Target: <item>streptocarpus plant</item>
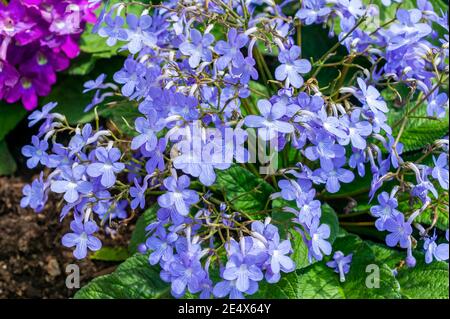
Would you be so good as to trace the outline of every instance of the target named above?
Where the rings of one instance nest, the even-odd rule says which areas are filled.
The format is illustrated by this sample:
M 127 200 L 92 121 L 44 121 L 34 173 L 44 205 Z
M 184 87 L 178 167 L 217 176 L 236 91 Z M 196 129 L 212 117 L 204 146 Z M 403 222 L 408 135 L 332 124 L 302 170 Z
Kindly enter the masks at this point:
M 378 4 L 342 0 L 271 1 L 167 1 L 160 4 L 120 3 L 105 6 L 94 29 L 110 46 L 120 42 L 129 54 L 110 84 L 103 75 L 85 84 L 85 92 L 95 90 L 96 94 L 86 111 L 93 109 L 108 121 L 70 127 L 63 114 L 51 113 L 54 103 L 30 115 L 31 124 L 43 122 L 31 145 L 23 148 L 29 168 L 44 165 L 49 169 L 24 190 L 23 205 L 42 212 L 49 192 L 60 194 L 64 202 L 60 218 L 72 218 L 71 231 L 62 238 L 63 245 L 74 248 L 75 258 L 85 258 L 88 250 L 97 251 L 102 247 L 95 233 L 114 219 L 121 220 L 128 216 L 127 211 L 140 212 L 152 206 L 155 214 L 146 228 L 146 240 L 138 246 L 139 253 L 148 255 L 148 267 L 159 267 L 160 278 L 169 285 L 173 297 L 196 294 L 202 298 L 217 297 L 241 298 L 259 293 L 258 288 L 267 284 L 281 285 L 284 276 L 308 275 L 295 270 L 323 260 L 341 280 L 355 282 L 355 273 L 362 259 L 384 248 L 377 246 L 362 254 L 362 243 L 338 227 L 332 207 L 337 210 L 341 228 L 368 237 L 368 226 L 379 231 L 386 244 L 406 251 L 397 265 L 383 264 L 392 280 L 407 267 L 412 268 L 418 263 L 413 251 L 427 262 L 448 260 L 448 123 L 447 119 L 448 41 L 447 11 L 438 11 L 438 3 L 420 0 L 411 8 L 400 2 Z M 309 32 L 317 32 L 314 23 L 327 27 L 330 45 L 319 52 Z M 60 134 L 71 137 L 66 145 L 58 141 Z M 140 15 L 129 11 L 136 7 L 142 7 Z M 114 101 L 104 104 L 104 98 L 112 96 Z

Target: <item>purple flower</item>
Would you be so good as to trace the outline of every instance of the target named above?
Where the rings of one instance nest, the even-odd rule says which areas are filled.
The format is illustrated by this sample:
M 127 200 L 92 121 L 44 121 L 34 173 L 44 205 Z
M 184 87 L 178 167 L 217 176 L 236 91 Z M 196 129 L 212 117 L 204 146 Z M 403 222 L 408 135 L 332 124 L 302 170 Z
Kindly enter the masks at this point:
M 273 139 L 277 136 L 276 133 L 292 133 L 294 130 L 294 126 L 291 124 L 284 121 L 280 120 L 286 113 L 286 106 L 282 104 L 275 103 L 274 105 L 268 100 L 263 99 L 258 101 L 258 108 L 262 116 L 253 115 L 249 115 L 245 118 L 244 122 L 248 127 L 252 127 L 259 128 L 258 133 L 262 140 L 268 141 Z
M 101 241 L 97 238 L 92 235 L 99 230 L 95 222 L 91 221 L 84 222 L 84 224 L 80 221 L 75 220 L 71 222 L 70 227 L 73 233 L 68 233 L 63 236 L 62 241 L 63 246 L 68 247 L 72 247 L 76 246 L 73 255 L 78 259 L 84 259 L 87 255 L 87 249 L 92 251 L 96 251 L 100 249 L 102 245 Z
M 185 189 L 189 187 L 190 183 L 189 176 L 183 175 L 177 179 L 171 176 L 165 179 L 163 182 L 164 185 L 168 191 L 164 194 L 158 197 L 158 203 L 161 207 L 168 208 L 174 207 L 179 214 L 183 216 L 187 216 L 189 212 L 189 207 L 199 201 L 199 196 L 194 190 Z
M 404 215 L 400 213 L 393 216 L 387 219 L 384 223 L 384 229 L 391 233 L 386 236 L 386 244 L 391 247 L 395 247 L 399 243 L 401 248 L 406 248 L 410 245 L 410 241 L 409 237 L 412 233 L 412 229 L 411 224 L 404 221 Z
M 333 256 L 333 260 L 326 263 L 327 267 L 334 268 L 335 273 L 339 273 L 341 282 L 345 282 L 345 275 L 349 272 L 353 254 L 350 254 L 346 256 L 340 251 L 336 251 Z
M 449 188 L 449 179 L 448 158 L 448 154 L 444 153 L 441 153 L 437 160 L 433 155 L 433 159 L 435 166 L 432 171 L 432 176 L 433 178 L 438 180 L 440 185 L 443 189 L 448 190 Z
M 186 41 L 181 44 L 179 48 L 181 52 L 185 55 L 189 56 L 189 64 L 192 68 L 196 68 L 200 63 L 200 61 L 211 62 L 212 60 L 212 53 L 209 47 L 214 41 L 214 36 L 208 33 L 203 36 L 199 31 L 195 29 L 191 29 L 190 34 L 190 42 Z
M 217 67 L 220 71 L 224 69 L 231 63 L 235 67 L 240 67 L 244 62 L 244 57 L 240 50 L 242 48 L 247 44 L 248 40 L 248 36 L 244 33 L 238 34 L 238 30 L 231 28 L 228 32 L 228 42 L 222 40 L 218 41 L 215 46 L 214 49 L 220 56 L 216 62 Z
M 22 148 L 22 154 L 27 157 L 30 157 L 27 161 L 27 167 L 31 169 L 36 167 L 40 162 L 43 166 L 48 164 L 48 155 L 46 152 L 48 148 L 48 143 L 44 140 L 40 141 L 37 136 L 32 136 L 32 145 L 27 145 Z
M 125 165 L 119 162 L 121 155 L 120 150 L 116 148 L 112 148 L 98 147 L 95 151 L 95 156 L 98 162 L 94 163 L 88 165 L 87 170 L 87 174 L 92 177 L 97 177 L 101 176 L 101 183 L 104 187 L 108 188 L 114 185 L 116 181 L 116 174 L 120 173 L 125 167 Z
M 370 211 L 373 216 L 377 218 L 375 225 L 378 230 L 381 231 L 385 230 L 385 222 L 390 219 L 401 213 L 396 209 L 398 205 L 397 199 L 393 196 L 389 196 L 388 192 L 382 192 L 378 197 L 378 201 L 380 205 L 377 205 L 370 208 Z
M 91 192 L 93 187 L 91 183 L 85 180 L 85 167 L 82 165 L 76 165 L 71 169 L 66 169 L 60 174 L 61 180 L 51 181 L 51 190 L 56 193 L 64 193 L 64 198 L 68 203 L 72 203 L 76 202 L 79 198 L 80 194 L 87 194 Z
M 299 74 L 305 74 L 311 71 L 311 63 L 305 59 L 298 59 L 300 55 L 301 51 L 300 47 L 296 46 L 292 46 L 289 50 L 281 51 L 279 54 L 278 59 L 282 64 L 276 68 L 275 72 L 275 76 L 277 80 L 282 81 L 286 80 L 286 87 L 289 87 L 290 83 L 294 88 L 300 88 L 303 84 L 303 77 Z

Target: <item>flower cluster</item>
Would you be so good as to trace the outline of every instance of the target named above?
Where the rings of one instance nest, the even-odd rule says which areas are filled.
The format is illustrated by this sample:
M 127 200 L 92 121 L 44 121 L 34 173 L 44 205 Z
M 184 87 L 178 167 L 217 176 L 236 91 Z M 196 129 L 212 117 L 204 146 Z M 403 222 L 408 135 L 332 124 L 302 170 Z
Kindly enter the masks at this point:
M 24 190 L 23 205 L 42 211 L 49 191 L 62 194 L 65 202 L 61 217 L 73 214 L 72 233 L 64 235 L 63 244 L 75 248 L 74 257 L 84 258 L 87 249 L 96 250 L 101 246 L 93 234 L 98 230 L 94 219 L 123 218 L 128 204 L 132 210 L 145 209 L 153 201 L 157 201 L 156 218 L 146 229 L 148 239 L 138 247 L 141 253 L 149 252 L 149 264 L 161 266 L 161 278 L 170 284 L 173 297 L 199 293 L 202 298 L 219 297 L 241 298 L 255 293 L 262 282 L 277 283 L 283 274 L 296 270 L 291 242 L 295 234 L 307 248 L 309 262 L 324 260 L 333 252 L 331 230 L 323 217 L 324 198 L 335 196 L 359 177 L 370 177 L 367 201 L 379 200 L 369 209 L 378 230 L 387 232 L 386 244 L 407 249 L 406 265 L 413 267 L 416 263 L 412 251 L 423 240 L 427 261 L 448 259 L 448 244 L 438 244 L 417 219 L 425 210 L 437 205 L 438 192 L 448 191 L 448 137 L 440 138 L 427 148 L 419 159 L 409 160 L 400 140 L 409 116 L 425 102 L 429 117 L 445 116 L 448 100 L 446 94 L 439 91 L 448 73 L 448 36 L 431 43 L 430 23 L 443 24 L 444 17 L 434 13 L 427 0 L 418 0 L 418 9 L 397 11 L 397 17 L 385 25 L 374 25 L 367 17 L 377 15 L 377 8 L 355 0 L 304 0 L 293 17 L 283 12 L 290 0 L 278 5 L 270 1 L 223 2 L 203 1 L 186 4 L 182 1 L 167 1 L 160 5 L 147 5 L 139 16 L 124 9 L 131 4 L 119 3 L 103 10 L 94 29 L 110 46 L 119 44 L 130 53 L 113 77 L 115 83 L 105 83 L 105 74 L 85 84 L 85 92 L 95 89 L 96 93 L 87 109 L 101 107 L 105 97 L 115 95 L 117 104 L 131 105 L 140 113 L 135 119 L 131 137 L 117 128 L 108 130 L 88 125 L 71 128 L 60 114 L 50 113 L 54 103 L 30 115 L 30 125 L 43 120 L 39 133 L 23 151 L 30 169 L 40 164 L 52 169 L 46 178 L 42 175 Z M 225 172 L 236 162 L 257 175 L 264 175 L 253 159 L 251 139 L 265 146 L 274 145 L 272 150 L 283 164 L 259 179 L 271 181 L 274 190 L 264 208 L 255 213 L 234 205 L 242 194 L 230 199 L 216 183 L 218 171 Z M 329 51 L 316 62 L 302 57 L 302 41 L 294 33 L 298 24 L 328 24 L 332 35 L 334 26 L 340 25 L 339 41 L 349 52 L 341 62 L 326 63 L 335 52 Z M 382 94 L 397 84 L 416 90 L 407 96 L 418 102 L 396 123 L 389 120 L 391 109 Z M 324 88 L 316 77 L 327 65 L 358 69 L 349 80 L 342 75 Z M 350 270 L 351 256 L 337 251 L 328 265 L 340 274 L 341 282 Z M 276 53 L 273 70 L 266 64 L 261 45 Z M 60 131 L 72 134 L 70 142 L 64 147 L 55 138 Z M 398 203 L 405 198 L 415 205 L 413 211 L 403 210 Z M 351 63 L 358 56 L 371 63 L 370 69 Z M 266 92 L 255 86 L 256 81 L 264 81 Z
M 53 0 L 12 0 L 5 3 L 0 2 L 0 100 L 4 100 L 10 104 L 21 100 L 24 107 L 28 110 L 36 108 L 38 104 L 37 97 L 49 95 L 51 87 L 56 81 L 56 73 L 68 68 L 70 59 L 75 58 L 79 53 L 78 40 L 86 22 L 93 23 L 97 20 L 93 11 L 98 4 L 91 4 L 86 0 L 57 1 Z

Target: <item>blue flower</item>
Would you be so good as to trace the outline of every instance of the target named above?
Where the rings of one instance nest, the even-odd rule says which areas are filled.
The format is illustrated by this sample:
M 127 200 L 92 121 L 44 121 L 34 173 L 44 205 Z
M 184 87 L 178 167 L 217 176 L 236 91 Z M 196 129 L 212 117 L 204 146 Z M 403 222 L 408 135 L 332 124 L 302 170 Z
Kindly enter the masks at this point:
M 401 213 L 396 209 L 398 205 L 397 199 L 393 196 L 389 196 L 388 192 L 382 192 L 378 197 L 378 201 L 380 205 L 373 206 L 369 209 L 372 215 L 377 218 L 375 225 L 378 230 L 381 231 L 385 230 L 385 222 L 389 219 Z
M 372 133 L 372 125 L 367 121 L 360 121 L 361 109 L 355 109 L 348 118 L 347 115 L 341 118 L 341 123 L 345 128 L 347 132 L 347 136 L 343 139 L 339 139 L 339 143 L 342 145 L 347 145 L 350 141 L 354 148 L 361 149 L 365 149 L 367 144 L 366 141 L 367 137 Z
M 306 25 L 316 24 L 321 22 L 331 13 L 331 9 L 326 6 L 325 0 L 304 0 L 302 3 L 302 8 L 296 13 L 296 17 L 297 17 Z
M 386 244 L 391 247 L 395 247 L 399 243 L 401 248 L 408 248 L 410 244 L 410 240 L 409 238 L 412 232 L 412 228 L 410 223 L 404 221 L 404 215 L 400 213 L 393 216 L 387 219 L 384 223 L 384 229 L 391 233 L 386 236 Z
M 43 174 L 42 172 L 39 178 L 34 180 L 31 185 L 26 185 L 23 189 L 23 194 L 24 196 L 21 201 L 19 205 L 23 208 L 30 206 L 35 212 L 41 212 L 44 208 L 45 204 L 47 200 L 46 187 L 43 180 Z
M 123 68 L 119 71 L 115 73 L 113 77 L 114 81 L 120 84 L 124 84 L 121 91 L 124 96 L 130 97 L 135 91 L 136 87 L 140 82 L 145 75 L 147 71 L 146 67 L 142 64 L 136 61 L 131 57 L 130 57 L 125 60 Z
M 166 262 L 170 261 L 173 256 L 174 243 L 177 238 L 173 236 L 170 232 L 168 235 L 164 228 L 159 228 L 153 236 L 149 237 L 145 243 L 147 247 L 153 251 L 149 256 L 149 263 L 152 265 L 158 264 L 161 259 Z
M 22 148 L 22 154 L 27 157 L 30 157 L 27 161 L 27 167 L 31 169 L 36 167 L 40 163 L 47 166 L 49 158 L 47 153 L 48 145 L 47 141 L 43 140 L 41 142 L 37 136 L 32 136 L 32 145 L 27 145 Z
M 209 47 L 214 41 L 214 36 L 208 33 L 203 36 L 199 31 L 195 29 L 191 29 L 190 34 L 190 42 L 186 41 L 181 44 L 179 48 L 181 52 L 185 55 L 189 56 L 189 64 L 192 68 L 196 68 L 200 63 L 200 61 L 211 62 L 212 60 L 212 52 Z
M 353 254 L 350 254 L 346 256 L 340 251 L 336 251 L 333 256 L 333 260 L 330 261 L 325 264 L 329 267 L 334 269 L 335 273 L 339 273 L 341 282 L 345 282 L 345 275 L 349 272 Z
M 444 118 L 446 114 L 446 107 L 448 110 L 448 98 L 446 93 L 442 93 L 438 94 L 438 92 L 434 91 L 430 96 L 428 99 L 427 108 L 427 114 L 430 116 L 435 116 L 439 118 Z
M 241 254 L 232 254 L 229 258 L 225 268 L 221 276 L 226 280 L 231 281 L 236 281 L 235 286 L 237 290 L 243 293 L 247 292 L 251 287 L 251 282 L 256 282 L 261 281 L 264 277 L 262 272 L 259 267 L 254 264 L 255 260 L 250 254 L 245 257 Z
M 105 17 L 104 21 L 106 24 L 106 26 L 102 27 L 98 30 L 98 34 L 102 37 L 108 38 L 106 42 L 108 46 L 112 46 L 116 45 L 117 41 L 127 41 L 128 37 L 127 31 L 123 27 L 124 23 L 124 19 L 118 15 L 114 18 L 109 14 Z
M 157 37 L 154 33 L 150 31 L 153 21 L 152 17 L 148 15 L 143 15 L 139 18 L 133 14 L 128 14 L 126 18 L 127 23 L 130 28 L 126 30 L 128 34 L 127 42 L 128 40 L 129 42 L 127 46 L 130 53 L 135 54 L 141 51 L 144 46 L 153 48 L 157 43 Z
M 315 145 L 307 147 L 304 151 L 305 157 L 312 161 L 319 159 L 320 161 L 320 165 L 322 169 L 331 170 L 333 167 L 333 160 L 339 158 L 343 158 L 345 155 L 345 148 L 342 146 L 335 143 L 334 139 L 329 136 L 329 135 L 319 131 L 314 140 L 312 141 Z
M 189 176 L 183 175 L 177 179 L 171 176 L 165 179 L 163 183 L 167 190 L 166 193 L 158 197 L 158 203 L 161 207 L 168 208 L 174 207 L 179 214 L 183 216 L 188 215 L 189 211 L 189 207 L 193 204 L 199 202 L 199 196 L 195 191 L 187 189 L 190 184 Z
M 433 161 L 435 165 L 435 166 L 432 171 L 432 176 L 433 178 L 438 180 L 440 185 L 443 189 L 448 190 L 449 188 L 449 179 L 448 158 L 448 154 L 444 153 L 441 153 L 437 160 L 433 155 Z
M 330 236 L 330 227 L 326 224 L 320 224 L 319 218 L 314 218 L 309 229 L 309 233 L 311 238 L 308 242 L 309 252 L 308 251 L 309 260 L 311 261 L 313 256 L 318 261 L 323 260 L 323 254 L 327 255 L 331 254 L 332 248 L 331 244 L 327 240 Z
M 238 67 L 233 67 L 233 73 L 235 74 L 239 74 L 239 79 L 240 83 L 246 84 L 250 82 L 250 79 L 257 80 L 259 77 L 257 69 L 254 67 L 256 63 L 254 59 L 251 57 L 246 57 L 242 65 Z
M 76 202 L 79 198 L 81 194 L 87 194 L 91 192 L 93 188 L 91 183 L 85 180 L 85 167 L 82 165 L 76 165 L 76 163 L 72 169 L 68 169 L 63 171 L 60 176 L 61 180 L 51 181 L 51 190 L 56 193 L 64 193 L 64 198 L 68 203 L 72 203 Z
M 244 62 L 244 57 L 240 50 L 242 48 L 247 44 L 248 40 L 248 36 L 244 33 L 238 34 L 238 30 L 231 28 L 228 33 L 228 42 L 221 40 L 217 42 L 214 48 L 215 52 L 222 56 L 217 59 L 216 64 L 218 69 L 221 70 L 225 69 L 230 63 L 235 67 L 240 67 Z
M 129 190 L 130 195 L 133 199 L 131 202 L 131 207 L 134 211 L 138 206 L 142 209 L 144 209 L 146 201 L 145 198 L 145 193 L 147 189 L 148 185 L 148 180 L 149 179 L 145 178 L 142 186 L 140 186 L 138 181 L 135 177 L 134 182 L 135 186 L 130 187 L 130 192 Z
M 30 114 L 28 118 L 29 122 L 28 128 L 34 126 L 37 122 L 50 118 L 50 116 L 49 112 L 55 108 L 55 107 L 59 104 L 55 102 L 51 102 L 42 107 L 42 111 L 38 110 L 35 111 L 31 114 Z
M 294 88 L 300 88 L 303 84 L 303 77 L 299 74 L 305 74 L 311 71 L 311 65 L 309 61 L 305 59 L 298 59 L 300 55 L 301 51 L 300 47 L 296 46 L 292 46 L 289 50 L 281 51 L 279 54 L 278 59 L 282 64 L 276 68 L 275 73 L 275 78 L 280 81 L 286 80 L 286 87 L 289 87 L 290 83 Z
M 84 224 L 80 221 L 75 220 L 71 222 L 70 227 L 73 233 L 68 233 L 63 236 L 62 241 L 63 246 L 68 247 L 76 247 L 73 253 L 74 257 L 78 259 L 84 259 L 87 255 L 87 250 L 96 251 L 100 249 L 102 245 L 101 241 L 97 238 L 92 235 L 99 230 L 95 222 L 91 221 L 84 222 Z
M 83 85 L 85 89 L 83 90 L 83 94 L 92 90 L 99 89 L 103 88 L 103 83 L 106 77 L 106 74 L 101 74 L 94 80 L 90 80 L 84 83 Z
M 339 191 L 340 187 L 340 183 L 349 183 L 353 181 L 355 177 L 353 173 L 349 170 L 341 168 L 345 162 L 345 158 L 340 158 L 333 161 L 333 165 L 330 169 L 329 167 L 317 169 L 314 173 L 320 178 L 322 183 L 325 183 L 326 190 L 331 193 L 335 193 Z
M 286 134 L 294 132 L 294 126 L 291 124 L 284 121 L 280 120 L 286 113 L 286 106 L 282 104 L 277 104 L 272 105 L 270 101 L 263 99 L 259 100 L 257 105 L 260 112 L 262 116 L 253 115 L 249 115 L 245 118 L 244 123 L 249 127 L 259 128 L 258 133 L 262 140 L 268 141 L 273 139 L 277 137 L 277 133 L 284 133 Z
M 371 85 L 367 86 L 363 79 L 359 78 L 358 77 L 357 81 L 361 91 L 357 96 L 360 100 L 366 106 L 375 113 L 379 111 L 386 113 L 388 110 L 386 103 L 382 98 L 379 92 L 375 87 Z
M 101 183 L 104 187 L 108 188 L 114 185 L 116 181 L 116 174 L 120 173 L 125 167 L 124 164 L 119 162 L 121 155 L 120 150 L 116 148 L 112 148 L 108 149 L 104 147 L 98 147 L 94 153 L 96 158 L 98 162 L 94 163 L 88 165 L 87 170 L 87 174 L 92 177 L 97 177 L 101 176 Z
M 449 244 L 447 243 L 443 243 L 438 245 L 436 242 L 437 236 L 435 233 L 432 237 L 429 237 L 425 238 L 424 244 L 425 256 L 425 262 L 428 264 L 432 262 L 434 257 L 437 261 L 444 261 L 449 259 Z M 447 242 L 448 240 L 448 229 L 447 231 Z
M 133 138 L 131 145 L 131 149 L 134 150 L 138 149 L 142 146 L 144 146 L 146 151 L 150 152 L 154 150 L 157 145 L 157 138 L 155 133 L 159 132 L 164 128 L 165 124 L 164 120 L 158 120 L 155 110 L 150 110 L 148 118 L 139 117 L 135 121 L 135 125 L 136 131 L 140 134 Z
M 291 254 L 293 251 L 289 240 L 285 240 L 280 243 L 280 238 L 277 232 L 268 242 L 267 252 L 269 256 L 267 263 L 270 265 L 270 271 L 271 275 L 268 281 L 270 283 L 274 283 L 278 282 L 281 277 L 280 272 L 281 271 L 286 273 L 294 271 L 296 269 L 296 265 L 290 257 L 285 255 Z

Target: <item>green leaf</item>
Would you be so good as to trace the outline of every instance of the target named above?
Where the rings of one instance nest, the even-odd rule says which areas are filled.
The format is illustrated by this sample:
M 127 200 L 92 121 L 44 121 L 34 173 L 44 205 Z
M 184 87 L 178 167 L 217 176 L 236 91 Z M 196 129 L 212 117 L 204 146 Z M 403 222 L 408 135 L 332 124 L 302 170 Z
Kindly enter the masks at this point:
M 265 282 L 260 284 L 260 289 L 254 296 L 247 296 L 250 298 L 291 299 L 340 299 L 345 298 L 345 294 L 339 284 L 338 276 L 334 274 L 332 270 L 322 263 L 317 263 L 306 268 L 298 270 L 292 273 L 287 274 L 283 274 L 279 282 L 275 284 L 269 284 Z
M 323 204 L 322 207 L 322 215 L 320 219 L 322 225 L 323 224 L 327 224 L 330 228 L 330 236 L 327 240 L 332 244 L 333 244 L 339 233 L 339 221 L 337 216 L 334 210 L 327 204 Z
M 417 262 L 416 266 L 413 268 L 402 267 L 398 272 L 397 279 L 401 287 L 401 293 L 405 298 L 412 299 L 449 299 L 449 274 L 448 263 L 445 262 L 435 261 L 430 264 L 425 264 L 423 254 L 420 254 L 420 257 L 416 256 Z
M 157 211 L 160 207 L 155 203 L 151 208 L 147 209 L 138 219 L 134 230 L 132 234 L 128 249 L 131 255 L 132 254 L 136 253 L 138 245 L 146 241 L 147 238 L 145 229 L 151 222 L 155 221 Z
M 368 244 L 355 235 L 350 235 L 337 238 L 333 246 L 334 251 L 341 251 L 346 255 L 353 252 L 352 261 L 349 272 L 345 277 L 345 281 L 341 285 L 345 293 L 346 298 L 351 299 L 355 299 L 400 298 L 400 287 L 391 270 L 385 263 L 379 261 Z M 378 265 L 379 273 L 379 288 L 371 288 L 365 282 L 371 279 L 368 277 L 371 273 L 369 266 Z
M 74 299 L 148 299 L 169 298 L 170 289 L 170 285 L 162 281 L 159 276 L 159 268 L 154 266 L 149 265 L 146 255 L 136 254 L 128 259 L 118 267 L 114 273 L 98 277 L 82 288 L 75 294 Z
M 19 104 L 7 104 L 0 101 L 0 140 L 3 140 L 6 135 L 25 117 L 27 113 L 23 106 Z
M 122 247 L 102 247 L 101 249 L 93 253 L 90 257 L 90 259 L 94 260 L 107 261 L 122 261 L 126 260 L 129 256 L 128 251 L 126 248 Z
M 84 75 L 88 74 L 93 70 L 98 59 L 88 54 L 81 54 L 77 59 L 72 62 L 70 67 L 66 72 L 67 74 L 72 75 Z
M 415 268 L 409 268 L 405 266 L 399 268 L 396 278 L 399 283 L 402 297 L 415 299 L 420 298 L 449 298 L 449 277 L 448 264 L 445 262 L 434 261 L 430 264 L 424 263 L 424 254 L 420 252 L 415 252 L 416 264 Z M 376 256 L 377 261 L 386 263 L 391 270 L 397 268 L 401 262 L 406 258 L 406 253 L 391 249 L 379 244 L 372 243 L 368 243 L 370 247 Z
M 225 197 L 234 209 L 246 213 L 257 213 L 260 211 L 264 210 L 271 194 L 275 192 L 272 186 L 266 182 L 261 178 L 256 176 L 244 168 L 235 164 L 233 164 L 229 169 L 221 171 L 222 170 L 216 170 L 217 177 L 215 186 L 220 190 L 223 190 Z
M 103 109 L 101 113 L 102 117 L 110 118 L 114 123 L 122 132 L 124 134 L 130 136 L 135 136 L 137 133 L 134 127 L 136 118 L 143 115 L 139 111 L 137 105 L 127 102 L 126 103 L 122 103 L 110 108 Z
M 125 43 L 119 41 L 115 46 L 109 47 L 106 43 L 106 39 L 99 36 L 99 35 L 92 33 L 93 25 L 88 25 L 85 31 L 82 35 L 79 43 L 81 51 L 92 55 L 97 58 L 109 58 L 117 54 L 118 54 L 118 49 Z
M 386 264 L 377 260 L 370 246 L 354 235 L 345 235 L 337 238 L 333 246 L 335 251 L 340 250 L 345 254 L 353 253 L 353 258 L 349 272 L 346 276 L 345 282 L 340 282 L 338 274 L 332 269 L 325 265 L 326 260 L 315 263 L 307 267 L 288 274 L 283 274 L 279 283 L 275 284 L 261 283 L 261 288 L 259 292 L 250 298 L 265 298 L 328 299 L 339 299 L 343 298 L 350 299 L 389 298 L 401 298 L 400 287 L 391 270 Z M 380 275 L 379 288 L 368 288 L 366 281 L 369 274 L 366 266 L 374 264 L 378 266 Z
M 16 170 L 17 169 L 17 165 L 14 159 L 10 153 L 7 145 L 6 141 L 2 140 L 0 140 L 0 176 L 5 175 L 9 175 L 13 174 Z
M 417 151 L 432 143 L 436 140 L 441 138 L 448 134 L 449 126 L 449 120 L 448 115 L 441 119 L 433 119 L 428 117 L 426 110 L 426 104 L 422 104 L 415 112 L 409 114 L 405 128 L 400 138 L 400 141 L 404 146 L 403 152 Z M 393 127 L 393 136 L 396 136 L 399 132 L 401 125 L 401 121 L 410 110 L 415 107 L 415 103 L 410 103 L 405 105 L 405 107 L 399 110 L 395 110 L 392 108 L 388 115 L 388 124 Z
M 91 101 L 93 92 L 90 94 L 82 94 L 84 78 L 80 76 L 61 76 L 58 85 L 53 88 L 51 94 L 44 98 L 43 105 L 52 102 L 58 102 L 58 105 L 54 111 L 65 115 L 70 124 L 84 123 L 92 121 L 95 117 L 93 110 L 85 114 L 84 109 Z

